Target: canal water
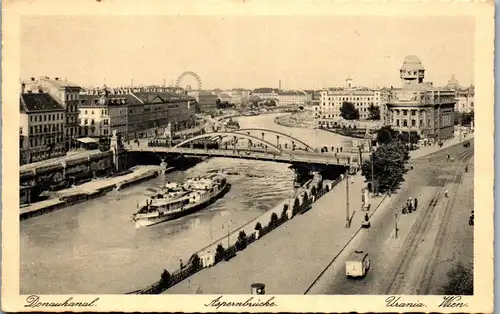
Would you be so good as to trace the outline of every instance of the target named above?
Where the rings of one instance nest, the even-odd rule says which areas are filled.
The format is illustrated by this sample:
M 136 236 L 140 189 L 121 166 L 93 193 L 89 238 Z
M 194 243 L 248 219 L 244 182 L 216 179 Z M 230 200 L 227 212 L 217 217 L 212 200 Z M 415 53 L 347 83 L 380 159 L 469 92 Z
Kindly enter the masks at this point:
M 227 234 L 228 224 L 231 231 L 255 218 L 289 196 L 293 186 L 293 173 L 286 164 L 234 159 L 214 158 L 201 163 L 186 171 L 177 171 L 122 191 L 114 191 L 101 198 L 20 222 L 20 243 L 21 259 L 20 286 L 22 294 L 92 294 L 123 293 L 145 287 L 157 280 L 163 269 L 174 270 L 178 268 L 181 258 L 185 263 L 192 253 Z M 161 186 L 168 181 L 182 182 L 186 177 L 194 176 L 221 169 L 227 173 L 231 189 L 226 195 L 207 208 L 192 215 L 146 228 L 136 229 L 130 220 L 139 202 L 144 200 L 143 192 L 149 187 Z M 241 128 L 260 128 L 273 129 L 299 138 L 312 146 L 331 145 L 351 142 L 346 138 L 323 131 L 287 128 L 273 124 L 274 115 L 238 118 Z

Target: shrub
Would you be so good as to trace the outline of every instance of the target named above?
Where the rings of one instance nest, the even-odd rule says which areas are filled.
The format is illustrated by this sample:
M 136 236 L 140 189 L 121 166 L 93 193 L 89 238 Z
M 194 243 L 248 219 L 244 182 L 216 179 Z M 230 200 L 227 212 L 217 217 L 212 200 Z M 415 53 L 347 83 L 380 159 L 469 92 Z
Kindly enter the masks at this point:
M 283 210 L 281 214 L 281 220 L 285 221 L 288 217 L 287 215 L 287 211 L 285 210 Z
M 236 249 L 240 251 L 246 248 L 247 244 L 246 234 L 243 230 L 239 232 L 238 239 L 236 243 Z
M 260 230 L 258 231 L 262 230 L 262 226 L 260 222 L 257 222 L 255 228 L 253 229 L 258 230 Z
M 161 287 L 166 288 L 168 287 L 171 281 L 171 276 L 169 272 L 165 269 L 164 270 L 161 275 L 160 284 Z
M 219 262 L 219 261 L 223 260 L 226 252 L 223 246 L 219 243 L 216 249 L 215 256 L 215 262 Z
M 192 269 L 195 270 L 201 269 L 202 267 L 202 265 L 201 260 L 197 254 L 193 254 L 190 260 L 190 264 Z
M 275 227 L 278 220 L 278 217 L 276 213 L 273 212 L 270 219 L 270 226 L 274 227 L 274 225 Z
M 289 206 L 288 203 L 285 203 L 283 207 L 283 212 L 286 212 L 287 211 Z

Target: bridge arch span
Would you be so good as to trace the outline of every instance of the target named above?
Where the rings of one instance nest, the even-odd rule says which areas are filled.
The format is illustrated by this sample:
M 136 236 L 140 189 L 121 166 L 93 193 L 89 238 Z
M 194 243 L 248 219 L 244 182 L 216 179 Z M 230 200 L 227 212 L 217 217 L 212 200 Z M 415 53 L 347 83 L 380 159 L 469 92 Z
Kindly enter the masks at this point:
M 272 143 L 261 139 L 255 136 L 250 135 L 241 133 L 231 132 L 214 132 L 212 133 L 208 133 L 199 135 L 186 140 L 174 146 L 176 148 L 180 148 L 185 145 L 200 139 L 209 139 L 229 137 L 241 139 L 239 138 L 250 140 L 254 143 L 258 143 L 263 144 L 272 150 L 279 155 L 282 155 L 282 150 Z
M 234 132 L 240 133 L 238 132 L 249 132 L 256 131 L 266 133 L 270 133 L 287 139 L 298 143 L 308 150 L 313 151 L 315 151 L 315 149 L 306 143 L 296 138 L 284 133 L 277 131 L 265 129 L 257 128 L 246 128 L 242 129 L 239 129 Z

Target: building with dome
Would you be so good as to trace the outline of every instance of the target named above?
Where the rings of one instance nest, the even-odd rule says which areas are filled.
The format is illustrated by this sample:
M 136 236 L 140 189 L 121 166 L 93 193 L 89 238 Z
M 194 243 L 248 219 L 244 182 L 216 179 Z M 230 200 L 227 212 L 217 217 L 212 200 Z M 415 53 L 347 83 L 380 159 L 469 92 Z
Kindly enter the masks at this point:
M 455 91 L 450 88 L 436 88 L 432 82 L 424 82 L 425 74 L 425 69 L 420 59 L 417 56 L 411 55 L 406 57 L 400 70 L 401 88 L 392 88 L 389 94 L 389 98 L 382 118 L 385 125 L 389 125 L 395 130 L 400 132 L 417 133 L 421 138 L 436 142 L 452 138 L 454 133 L 454 121 Z

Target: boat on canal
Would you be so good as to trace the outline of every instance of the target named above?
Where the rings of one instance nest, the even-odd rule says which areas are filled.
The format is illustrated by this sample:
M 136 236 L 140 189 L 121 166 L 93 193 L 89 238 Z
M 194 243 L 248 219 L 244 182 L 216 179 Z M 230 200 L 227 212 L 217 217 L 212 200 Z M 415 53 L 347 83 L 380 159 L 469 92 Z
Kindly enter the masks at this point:
M 139 208 L 137 212 L 133 215 L 132 220 L 135 224 L 136 228 L 144 227 L 179 218 L 203 209 L 225 194 L 230 187 L 225 177 L 218 173 L 213 173 L 202 176 L 188 179 L 182 184 L 172 183 L 167 183 L 163 188 L 158 190 L 152 189 L 147 190 L 148 197 L 144 205 Z

